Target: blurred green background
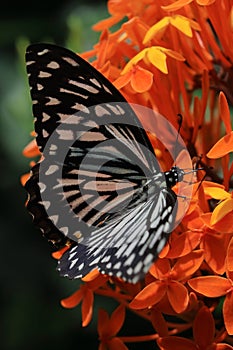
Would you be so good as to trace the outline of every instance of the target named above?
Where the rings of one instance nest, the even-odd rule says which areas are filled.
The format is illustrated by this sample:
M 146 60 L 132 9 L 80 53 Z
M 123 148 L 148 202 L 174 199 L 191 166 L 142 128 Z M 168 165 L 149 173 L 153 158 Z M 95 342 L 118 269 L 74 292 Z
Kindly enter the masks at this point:
M 20 184 L 20 175 L 27 172 L 29 168 L 29 159 L 25 159 L 22 155 L 22 150 L 31 138 L 30 133 L 33 128 L 31 105 L 25 69 L 24 56 L 26 46 L 33 42 L 53 42 L 75 51 L 80 52 L 91 49 L 93 44 L 98 41 L 99 35 L 91 30 L 91 26 L 101 19 L 108 17 L 106 2 L 102 1 L 49 1 L 32 2 L 28 0 L 15 3 L 7 2 L 1 3 L 0 24 L 0 173 L 1 208 L 0 223 L 1 252 L 0 256 L 1 280 L 0 298 L 1 302 L 0 335 L 0 346 L 1 350 L 54 349 L 98 349 L 98 336 L 96 330 L 97 309 L 102 306 L 110 311 L 117 305 L 113 302 L 97 298 L 95 303 L 94 320 L 86 329 L 81 327 L 80 307 L 72 310 L 63 309 L 58 302 L 77 289 L 79 282 L 60 278 L 56 270 L 56 263 L 50 256 L 50 248 L 46 240 L 42 238 L 40 232 L 31 224 L 31 218 L 23 206 L 27 196 Z M 143 334 L 140 324 L 135 323 L 135 317 L 130 315 L 126 324 L 124 335 Z M 141 344 L 130 344 L 128 349 L 139 349 L 146 348 Z M 145 331 L 152 332 L 145 323 Z M 147 349 L 156 347 L 153 342 Z

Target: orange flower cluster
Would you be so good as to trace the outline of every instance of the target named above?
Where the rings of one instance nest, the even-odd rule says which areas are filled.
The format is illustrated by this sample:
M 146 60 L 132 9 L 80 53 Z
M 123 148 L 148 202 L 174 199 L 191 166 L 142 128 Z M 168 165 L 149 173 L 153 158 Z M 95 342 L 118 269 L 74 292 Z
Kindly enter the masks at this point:
M 110 316 L 103 310 L 99 311 L 98 328 L 100 342 L 99 350 L 127 350 L 126 344 L 131 342 L 150 341 L 156 342 L 159 349 L 167 350 L 198 349 L 232 349 L 233 321 L 233 206 L 232 183 L 233 165 L 230 160 L 230 154 L 233 150 L 233 135 L 229 105 L 233 104 L 232 84 L 233 70 L 233 0 L 158 0 L 108 0 L 108 9 L 110 17 L 96 24 L 93 29 L 101 32 L 100 40 L 91 51 L 81 54 L 85 59 L 94 58 L 93 65 L 119 89 L 129 102 L 152 108 L 164 116 L 176 127 L 178 112 L 183 115 L 181 134 L 192 157 L 202 156 L 199 163 L 205 171 L 198 171 L 194 192 L 189 209 L 182 221 L 172 234 L 168 243 L 142 282 L 132 285 L 115 278 L 104 276 L 95 271 L 86 276 L 80 289 L 61 302 L 64 307 L 71 308 L 81 303 L 83 326 L 87 326 L 92 318 L 95 295 L 99 294 L 119 301 L 119 306 Z M 118 335 L 124 322 L 126 308 L 135 312 L 137 316 L 149 320 L 154 328 L 154 334 L 148 335 L 122 336 Z M 163 156 L 163 150 L 152 134 L 152 139 L 156 154 L 160 151 L 161 162 L 169 169 L 173 161 Z M 32 156 L 35 143 L 25 150 L 25 155 Z M 189 334 L 188 340 L 184 334 Z

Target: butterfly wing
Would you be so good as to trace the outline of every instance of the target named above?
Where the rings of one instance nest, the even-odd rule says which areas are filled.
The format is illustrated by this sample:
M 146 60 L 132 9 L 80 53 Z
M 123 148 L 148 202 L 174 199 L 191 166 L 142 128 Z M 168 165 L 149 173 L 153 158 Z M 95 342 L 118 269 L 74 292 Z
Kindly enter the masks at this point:
M 91 271 L 96 268 L 102 273 L 117 277 L 131 283 L 135 283 L 142 279 L 149 269 L 151 265 L 165 245 L 173 227 L 176 210 L 176 197 L 173 191 L 168 189 L 164 189 L 158 193 L 154 193 L 148 201 L 142 203 L 126 212 L 119 217 L 112 220 L 104 226 L 93 231 L 88 238 L 84 240 L 63 255 L 58 264 L 58 269 L 62 275 L 71 278 L 81 278 Z M 166 204 L 166 210 L 163 209 Z
M 32 171 L 33 175 L 27 186 L 30 195 L 38 183 L 44 188 L 36 191 L 35 200 L 29 199 L 29 210 L 36 216 L 35 221 L 39 224 L 37 202 L 45 204 L 49 220 L 61 231 L 75 241 L 84 232 L 90 232 L 86 226 L 98 225 L 113 213 L 119 212 L 126 204 L 135 203 L 135 189 L 140 188 L 142 180 L 152 172 L 156 165 L 152 147 L 145 132 L 130 106 L 114 86 L 89 64 L 71 51 L 50 44 L 37 44 L 29 46 L 26 55 L 27 69 L 33 104 L 33 113 L 35 117 L 35 127 L 37 143 L 44 157 L 43 162 Z M 148 153 L 145 157 L 145 148 Z M 50 233 L 46 232 L 48 239 Z
M 59 268 L 62 274 L 75 277 L 82 276 L 97 266 L 103 272 L 119 276 L 121 270 L 121 277 L 131 281 L 137 280 L 147 271 L 148 267 L 164 245 L 172 226 L 174 215 L 170 215 L 170 209 L 174 209 L 176 200 L 174 192 L 167 187 L 157 162 L 147 135 L 131 107 L 111 83 L 83 59 L 70 51 L 50 44 L 38 44 L 29 46 L 26 55 L 27 69 L 31 91 L 37 143 L 43 155 L 43 160 L 34 167 L 26 188 L 29 194 L 28 209 L 33 215 L 35 224 L 41 228 L 47 238 L 59 246 L 66 244 L 68 238 L 78 243 L 63 256 Z M 130 274 L 127 265 L 131 255 L 133 270 Z M 152 177 L 154 178 L 151 194 L 147 183 Z M 121 253 L 120 242 L 125 242 L 125 251 Z M 144 268 L 138 273 L 140 263 Z M 138 235 L 133 233 L 141 231 Z M 137 255 L 139 251 L 144 253 Z

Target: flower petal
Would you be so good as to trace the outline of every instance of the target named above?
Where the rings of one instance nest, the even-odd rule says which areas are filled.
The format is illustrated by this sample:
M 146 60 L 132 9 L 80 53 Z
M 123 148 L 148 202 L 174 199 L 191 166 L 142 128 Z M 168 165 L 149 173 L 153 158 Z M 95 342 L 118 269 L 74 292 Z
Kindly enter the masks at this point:
M 188 277 L 198 270 L 204 258 L 204 254 L 203 250 L 200 249 L 192 252 L 178 259 L 178 260 L 173 267 L 172 271 L 172 275 L 176 276 L 176 280 L 186 279 Z
M 101 275 L 98 269 L 94 269 L 82 278 L 82 281 L 86 282 L 90 282 L 94 280 L 99 277 L 99 276 L 104 277 L 104 275 Z
M 204 246 L 203 248 L 205 252 L 205 260 L 214 272 L 221 275 L 225 272 L 225 264 L 226 250 L 224 244 L 224 242 L 221 236 L 206 234 L 204 240 Z
M 221 118 L 223 121 L 226 129 L 226 133 L 229 134 L 230 134 L 232 130 L 231 123 L 231 117 L 229 107 L 225 94 L 222 92 L 220 92 L 219 97 L 219 106 Z
M 119 91 L 122 87 L 123 87 L 127 85 L 130 81 L 132 73 L 130 72 L 132 71 L 129 71 L 127 72 L 123 75 L 122 75 L 115 80 L 114 85 Z
M 148 50 L 147 48 L 142 50 L 139 53 L 133 57 L 125 66 L 121 73 L 123 75 L 125 74 L 133 68 L 133 66 L 137 64 L 140 60 L 144 59 L 145 56 Z
M 167 57 L 165 53 L 157 47 L 150 47 L 147 52 L 147 56 L 150 62 L 158 69 L 162 72 L 162 73 L 167 74 L 168 72 L 166 61 Z
M 192 37 L 192 31 L 191 27 L 190 22 L 186 17 L 180 15 L 176 15 L 176 16 L 171 17 L 170 22 L 172 25 L 184 34 L 189 37 Z
M 232 237 L 230 242 L 228 246 L 227 253 L 226 264 L 227 270 L 232 271 L 233 271 L 233 257 L 232 259 L 233 255 L 233 237 Z
M 197 350 L 197 348 L 194 342 L 188 339 L 187 339 L 180 337 L 175 336 L 171 336 L 169 337 L 159 338 L 157 342 L 161 349 L 166 350 Z
M 84 284 L 83 286 L 81 286 L 79 290 L 78 290 L 68 297 L 64 299 L 61 300 L 61 305 L 66 308 L 73 308 L 78 305 L 81 301 L 83 297 L 84 288 Z
M 211 225 L 214 225 L 222 219 L 228 214 L 232 212 L 233 210 L 233 198 L 222 201 L 218 204 L 214 210 L 211 217 Z
M 112 338 L 108 343 L 108 349 L 111 350 L 128 350 L 128 347 L 124 344 L 122 340 L 116 337 Z
M 147 32 L 144 38 L 143 43 L 145 45 L 159 33 L 163 33 L 166 28 L 170 22 L 169 19 L 169 17 L 163 17 L 163 18 L 151 27 L 150 28 Z
M 111 329 L 111 335 L 115 335 L 119 332 L 123 325 L 125 318 L 125 308 L 123 305 L 119 305 L 113 312 L 110 318 L 110 323 L 109 325 Z
M 168 56 L 169 56 L 179 61 L 185 61 L 185 58 L 179 53 L 173 50 L 162 48 L 161 47 L 161 51 L 165 52 L 167 55 Z
M 206 195 L 208 195 L 213 198 L 216 199 L 221 200 L 229 198 L 231 198 L 231 196 L 228 192 L 221 188 L 215 186 L 211 187 L 211 186 L 209 187 L 205 187 L 204 191 Z
M 51 254 L 54 259 L 59 260 L 66 251 L 71 247 L 68 246 L 66 246 L 62 248 L 57 251 L 56 251 Z
M 162 259 L 158 259 L 151 267 L 149 271 L 152 276 L 158 279 L 164 280 L 163 279 L 166 274 L 170 273 L 171 269 L 171 268 L 170 264 L 169 259 L 164 258 Z
M 132 74 L 131 85 L 134 90 L 139 93 L 142 93 L 147 91 L 151 88 L 153 81 L 153 74 L 149 71 L 144 69 L 139 66 L 136 66 L 135 69 L 134 74 Z
M 208 158 L 215 159 L 222 157 L 231 152 L 233 152 L 233 131 L 231 131 L 231 132 L 220 139 L 210 150 L 206 155 Z
M 161 281 L 157 281 L 151 283 L 145 287 L 142 291 L 137 294 L 135 298 L 131 301 L 130 306 L 133 309 L 143 309 L 155 304 L 161 300 L 165 293 L 167 288 L 165 284 L 160 282 Z
M 233 292 L 227 294 L 223 305 L 223 316 L 226 329 L 229 334 L 229 335 L 233 335 L 233 321 L 232 323 L 233 317 Z
M 232 286 L 229 280 L 225 278 L 217 276 L 200 276 L 202 277 L 197 277 L 192 279 L 188 281 L 189 286 L 194 290 L 197 292 L 209 297 L 217 297 L 225 295 L 229 290 Z
M 38 147 L 35 139 L 33 139 L 23 150 L 23 152 L 22 152 L 25 157 L 31 158 L 35 157 L 39 155 L 41 155 L 41 154 Z
M 98 333 L 100 337 L 100 338 L 104 337 L 109 334 L 108 330 L 109 322 L 109 318 L 108 314 L 105 310 L 101 309 L 99 309 L 98 314 L 98 323 L 97 327 Z
M 85 292 L 85 296 L 82 303 L 82 325 L 83 327 L 87 326 L 90 322 L 92 318 L 93 311 L 93 307 L 94 297 L 93 292 L 89 289 L 87 288 Z
M 20 178 L 20 181 L 23 187 L 24 186 L 25 186 L 26 183 L 29 179 L 31 175 L 29 174 L 31 173 L 25 173 L 27 174 L 23 174 Z
M 195 0 L 198 2 L 196 3 L 202 6 L 210 5 L 211 4 L 215 2 L 217 0 Z
M 212 343 L 214 339 L 215 329 L 215 325 L 213 317 L 211 313 L 207 307 L 203 306 L 198 312 L 195 318 L 193 325 L 193 332 L 194 338 L 200 349 L 207 349 L 208 345 L 212 344 Z
M 219 221 L 213 226 L 214 230 L 219 231 L 217 232 L 228 233 L 232 233 L 233 231 L 233 212 L 228 213 L 223 219 Z
M 164 317 L 163 316 L 162 312 L 156 308 L 153 308 L 151 311 L 151 321 L 153 326 L 156 331 L 161 337 L 164 336 L 168 336 L 168 326 L 166 321 Z
M 93 30 L 97 31 L 101 31 L 111 27 L 120 21 L 124 16 L 125 15 L 119 14 L 115 14 L 117 15 L 113 15 L 113 16 L 100 21 L 94 25 L 92 27 Z
M 168 285 L 167 293 L 169 301 L 172 307 L 176 313 L 180 313 L 184 311 L 187 308 L 189 300 L 187 288 L 182 284 L 176 281 L 171 281 Z
M 194 1 L 192 0 L 178 0 L 171 4 L 166 6 L 161 6 L 162 9 L 168 11 L 175 11 L 185 6 L 186 5 L 187 5 Z
M 180 235 L 175 239 L 171 242 L 170 249 L 166 257 L 171 259 L 181 257 L 188 254 L 195 249 L 200 242 L 201 238 L 200 234 L 199 233 L 195 233 L 191 231 L 187 231 Z

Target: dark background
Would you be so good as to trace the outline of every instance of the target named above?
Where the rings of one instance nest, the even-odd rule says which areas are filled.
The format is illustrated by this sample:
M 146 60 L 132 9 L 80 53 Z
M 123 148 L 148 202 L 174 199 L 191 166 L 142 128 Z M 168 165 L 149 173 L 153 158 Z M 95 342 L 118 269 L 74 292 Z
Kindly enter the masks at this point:
M 78 288 L 79 282 L 60 278 L 56 270 L 56 263 L 50 256 L 51 250 L 46 240 L 41 237 L 40 231 L 33 226 L 24 205 L 27 196 L 20 184 L 20 175 L 27 172 L 29 168 L 29 159 L 25 159 L 22 155 L 22 148 L 31 140 L 30 133 L 33 128 L 31 106 L 25 70 L 24 55 L 26 46 L 33 42 L 53 42 L 78 52 L 91 49 L 93 44 L 98 41 L 99 35 L 91 30 L 91 26 L 99 20 L 108 17 L 107 9 L 105 1 L 43 1 L 37 2 L 25 0 L 14 3 L 7 1 L 1 3 L 0 20 L 0 194 L 1 198 L 0 223 L 0 245 L 1 249 L 0 260 L 1 279 L 0 298 L 0 346 L 1 350 L 54 349 L 98 349 L 98 336 L 96 330 L 96 323 L 98 308 L 103 307 L 110 312 L 117 306 L 114 302 L 101 298 L 96 298 L 94 314 L 94 321 L 86 328 L 81 327 L 81 313 L 80 306 L 72 310 L 63 309 L 59 303 L 61 299 L 69 295 Z M 136 317 L 130 314 L 122 335 L 130 335 L 150 333 L 154 331 L 145 325 L 138 324 Z M 129 349 L 155 348 L 155 343 L 147 344 L 129 345 Z

